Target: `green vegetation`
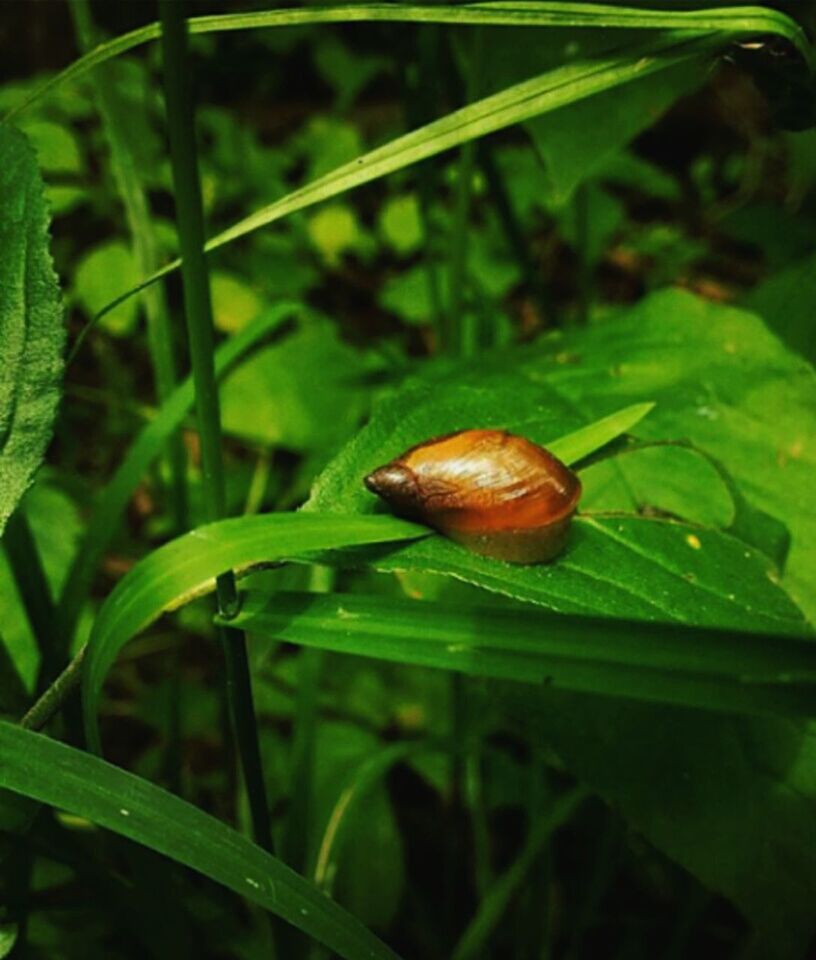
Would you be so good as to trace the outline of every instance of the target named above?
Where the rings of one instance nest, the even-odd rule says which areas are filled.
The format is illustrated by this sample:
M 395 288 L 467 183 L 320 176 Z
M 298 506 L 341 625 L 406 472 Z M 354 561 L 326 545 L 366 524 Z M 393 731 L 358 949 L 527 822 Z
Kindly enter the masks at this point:
M 0 786 L 0 958 L 161 958 L 635 960 L 697 957 L 805 960 L 816 946 L 816 495 L 816 387 L 813 318 L 816 307 L 816 14 L 810 4 L 512 3 L 314 5 L 268 10 L 257 0 L 220 12 L 200 0 L 49 5 L 6 2 L 9 78 L 0 89 Z M 545 446 L 578 473 L 584 490 L 565 551 L 548 565 L 515 565 L 469 552 L 421 523 L 395 517 L 362 483 L 371 471 L 427 439 L 469 428 L 504 429 Z

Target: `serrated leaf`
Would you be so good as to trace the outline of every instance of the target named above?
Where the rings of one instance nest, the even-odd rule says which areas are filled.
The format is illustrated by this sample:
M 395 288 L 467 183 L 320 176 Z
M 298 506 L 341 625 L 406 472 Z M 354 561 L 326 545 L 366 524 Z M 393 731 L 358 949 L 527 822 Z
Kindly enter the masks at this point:
M 23 135 L 7 124 L 0 124 L 0 345 L 0 534 L 42 461 L 50 437 L 59 396 L 63 364 L 64 331 L 59 288 L 49 252 L 48 217 L 43 196 L 43 186 L 32 149 Z

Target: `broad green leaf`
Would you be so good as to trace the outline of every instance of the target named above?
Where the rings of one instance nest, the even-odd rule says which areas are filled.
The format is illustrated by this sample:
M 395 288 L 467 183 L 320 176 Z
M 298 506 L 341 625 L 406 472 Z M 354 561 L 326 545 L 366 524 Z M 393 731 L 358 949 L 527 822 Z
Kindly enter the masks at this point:
M 59 288 L 49 252 L 48 218 L 43 197 L 43 186 L 32 149 L 22 134 L 7 124 L 0 124 L 0 345 L 0 537 L 7 520 L 31 482 L 43 458 L 50 437 L 59 396 L 63 365 L 62 352 L 65 338 Z
M 249 592 L 234 623 L 253 635 L 344 653 L 373 657 L 408 665 L 434 667 L 475 676 L 646 701 L 687 705 L 708 711 L 810 716 L 816 682 L 816 640 L 728 631 L 558 615 L 517 605 L 472 606 L 353 595 Z
M 814 724 L 785 719 L 715 716 L 696 710 L 623 701 L 550 690 L 528 694 L 516 684 L 502 698 L 508 713 L 516 718 L 524 731 L 552 747 L 569 769 L 625 816 L 631 826 L 697 877 L 706 888 L 727 897 L 738 906 L 754 935 L 753 949 L 739 955 L 760 960 L 802 960 L 815 927 L 813 905 L 816 894 L 816 837 L 812 828 L 816 811 L 816 742 Z
M 783 37 L 796 46 L 805 58 L 811 58 L 810 46 L 802 28 L 786 14 L 757 5 L 682 11 L 669 11 L 579 2 L 548 2 L 544 1 L 519 4 L 479 3 L 433 7 L 391 3 L 261 11 L 226 15 L 215 15 L 189 19 L 188 28 L 191 34 L 323 23 L 382 22 L 444 23 L 455 25 L 503 25 L 551 27 L 586 27 L 595 29 L 674 30 L 703 33 L 720 33 L 724 43 L 743 35 L 753 36 L 766 34 Z M 96 66 L 131 49 L 160 38 L 159 23 L 151 23 L 100 45 L 25 97 L 7 114 L 6 119 L 24 110 L 54 88 L 70 80 L 80 77 Z
M 192 805 L 138 777 L 66 745 L 0 721 L 0 786 L 82 817 L 182 863 L 278 915 L 348 960 L 396 960 L 396 955 L 358 921 L 303 878 L 237 832 Z
M 162 406 L 155 419 L 145 426 L 129 449 L 123 461 L 98 498 L 80 546 L 68 573 L 58 603 L 60 624 L 65 637 L 72 637 L 83 605 L 90 589 L 93 577 L 106 549 L 115 536 L 128 501 L 150 465 L 159 455 L 194 404 L 194 387 L 190 376 L 175 391 Z M 266 312 L 253 323 L 219 347 L 215 355 L 216 375 L 221 376 L 243 358 L 246 354 L 290 317 L 299 315 L 304 308 L 298 303 L 282 303 Z
M 390 517 L 326 516 L 300 513 L 247 516 L 204 525 L 152 552 L 128 572 L 109 595 L 97 615 L 88 644 L 84 665 L 83 702 L 87 739 L 96 751 L 100 748 L 96 717 L 97 703 L 105 676 L 122 646 L 162 614 L 214 589 L 216 576 L 230 568 L 240 572 L 254 565 L 296 558 L 308 552 L 419 538 L 429 534 L 426 528 Z
M 326 470 L 313 489 L 314 509 L 367 513 L 378 509 L 376 500 L 362 486 L 359 478 L 415 443 L 453 430 L 478 426 L 508 428 L 546 446 L 561 435 L 625 403 L 656 399 L 656 409 L 629 430 L 639 439 L 653 441 L 688 439 L 726 468 L 749 503 L 785 524 L 793 540 L 782 582 L 805 612 L 816 615 L 816 508 L 812 480 L 816 450 L 816 376 L 806 363 L 794 357 L 751 314 L 703 301 L 681 291 L 665 291 L 611 320 L 577 331 L 543 338 L 538 346 L 507 351 L 466 366 L 434 368 L 377 407 L 369 424 Z M 761 582 L 771 618 L 797 619 L 792 605 L 769 578 L 778 579 L 765 560 L 750 548 L 740 554 L 739 541 L 714 530 L 706 531 L 705 548 L 679 560 L 673 543 L 679 527 L 634 518 L 623 521 L 623 535 L 601 518 L 578 520 L 573 546 L 555 563 L 543 568 L 514 569 L 479 561 L 438 538 L 399 550 L 382 563 L 390 569 L 449 569 L 457 576 L 559 609 L 661 616 L 711 623 L 700 616 L 724 616 L 732 626 L 765 614 L 752 592 Z M 721 486 L 707 487 L 708 470 L 699 471 L 697 496 L 715 510 L 714 498 L 722 497 Z M 667 564 L 686 585 L 652 591 L 647 583 L 665 583 Z M 734 594 L 731 608 L 702 601 L 712 591 L 725 599 Z M 634 596 L 634 577 L 649 597 L 646 606 Z M 719 570 L 707 561 L 709 547 L 722 565 Z

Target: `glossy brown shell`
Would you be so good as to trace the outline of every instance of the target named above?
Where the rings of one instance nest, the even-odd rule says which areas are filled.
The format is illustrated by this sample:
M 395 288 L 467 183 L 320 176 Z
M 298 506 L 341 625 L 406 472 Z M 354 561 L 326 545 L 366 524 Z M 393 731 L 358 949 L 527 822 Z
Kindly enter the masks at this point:
M 537 563 L 551 560 L 565 547 L 570 521 L 581 495 L 581 483 L 575 474 L 548 451 L 525 438 L 499 430 L 466 430 L 430 440 L 413 447 L 365 478 L 365 486 L 388 502 L 396 514 L 425 523 L 479 554 L 518 563 Z

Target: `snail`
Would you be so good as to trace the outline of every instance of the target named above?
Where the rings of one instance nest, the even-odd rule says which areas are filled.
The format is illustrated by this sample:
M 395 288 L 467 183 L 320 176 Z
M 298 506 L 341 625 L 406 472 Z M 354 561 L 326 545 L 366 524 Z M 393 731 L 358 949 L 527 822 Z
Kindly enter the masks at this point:
M 365 478 L 367 488 L 385 500 L 399 516 L 425 523 L 472 551 L 485 556 L 523 564 L 549 562 L 565 548 L 570 521 L 581 496 L 581 484 L 577 476 L 551 453 L 529 440 L 502 430 L 470 429 L 435 438 L 412 447 Z

